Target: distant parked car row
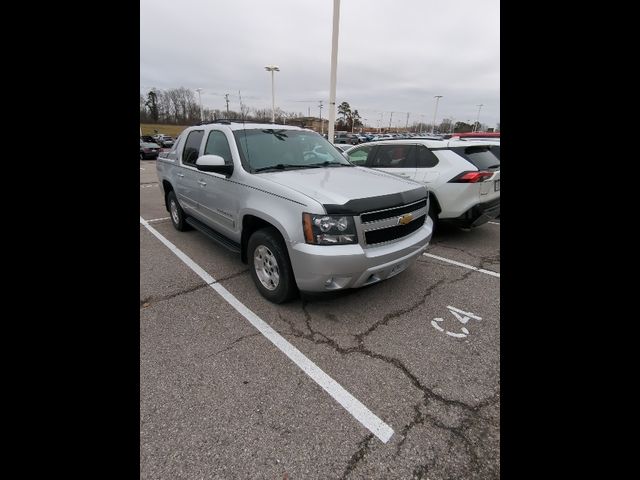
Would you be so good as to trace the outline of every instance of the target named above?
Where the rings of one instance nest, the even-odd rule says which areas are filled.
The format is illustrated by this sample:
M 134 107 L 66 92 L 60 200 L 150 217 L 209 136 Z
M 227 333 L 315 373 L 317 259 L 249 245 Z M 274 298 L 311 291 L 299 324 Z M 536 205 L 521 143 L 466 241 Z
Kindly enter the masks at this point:
M 172 137 L 162 134 L 158 134 L 153 136 L 146 135 L 140 136 L 140 159 L 156 159 L 162 148 L 170 148 L 174 145 L 175 141 Z

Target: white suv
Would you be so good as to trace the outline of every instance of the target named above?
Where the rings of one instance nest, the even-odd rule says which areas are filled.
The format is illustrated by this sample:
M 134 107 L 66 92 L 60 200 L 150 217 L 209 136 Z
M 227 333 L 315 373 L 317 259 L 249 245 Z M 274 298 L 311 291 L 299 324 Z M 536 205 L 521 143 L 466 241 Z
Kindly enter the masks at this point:
M 350 161 L 356 165 L 377 169 L 424 183 L 430 192 L 431 198 L 429 215 L 434 220 L 444 220 L 462 227 L 469 228 L 478 226 L 500 215 L 500 167 L 499 152 L 495 155 L 492 150 L 496 147 L 488 142 L 467 140 L 435 140 L 412 138 L 414 139 L 379 141 L 351 148 L 346 153 Z

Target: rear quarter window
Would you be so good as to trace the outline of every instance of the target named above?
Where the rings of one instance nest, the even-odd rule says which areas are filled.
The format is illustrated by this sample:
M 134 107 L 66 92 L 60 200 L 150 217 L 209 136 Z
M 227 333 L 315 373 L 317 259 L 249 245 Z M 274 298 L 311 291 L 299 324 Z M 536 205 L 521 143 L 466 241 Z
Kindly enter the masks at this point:
M 481 146 L 457 147 L 450 148 L 451 150 L 460 155 L 480 170 L 485 170 L 491 168 L 500 168 L 500 160 L 491 150 L 491 146 L 487 145 Z

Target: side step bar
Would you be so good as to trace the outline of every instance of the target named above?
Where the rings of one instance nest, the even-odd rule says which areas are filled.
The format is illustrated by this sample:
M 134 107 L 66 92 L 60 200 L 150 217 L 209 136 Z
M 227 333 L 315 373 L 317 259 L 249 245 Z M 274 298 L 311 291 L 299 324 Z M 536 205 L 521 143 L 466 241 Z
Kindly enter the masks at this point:
M 240 245 L 236 243 L 210 228 L 198 220 L 191 217 L 186 217 L 185 221 L 190 225 L 204 234 L 212 240 L 222 246 L 234 253 L 240 254 L 241 250 Z

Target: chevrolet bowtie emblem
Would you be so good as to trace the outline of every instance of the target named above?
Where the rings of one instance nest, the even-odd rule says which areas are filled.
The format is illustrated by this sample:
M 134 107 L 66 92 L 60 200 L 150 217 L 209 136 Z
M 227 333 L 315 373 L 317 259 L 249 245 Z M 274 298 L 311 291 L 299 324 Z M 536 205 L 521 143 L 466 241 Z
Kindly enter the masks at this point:
M 413 218 L 412 214 L 406 214 L 398 218 L 398 224 L 406 225 L 406 224 L 410 223 L 413 219 Z

